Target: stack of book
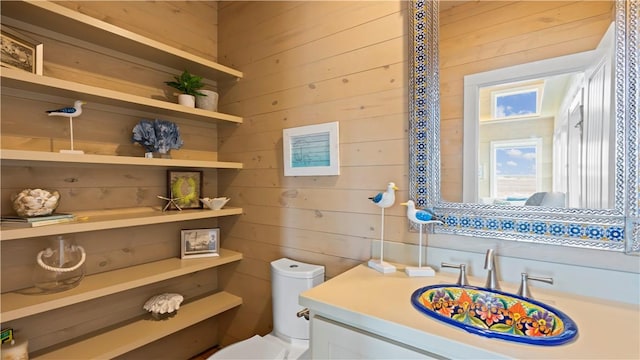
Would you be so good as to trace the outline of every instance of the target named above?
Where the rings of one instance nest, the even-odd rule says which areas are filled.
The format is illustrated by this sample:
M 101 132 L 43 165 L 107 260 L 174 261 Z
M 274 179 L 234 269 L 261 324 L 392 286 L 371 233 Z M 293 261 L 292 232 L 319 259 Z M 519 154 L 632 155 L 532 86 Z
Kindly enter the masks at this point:
M 63 213 L 55 213 L 45 216 L 30 217 L 8 216 L 4 216 L 0 217 L 0 224 L 3 226 L 32 227 L 35 227 L 63 223 L 67 223 L 75 220 L 75 216 L 73 214 Z

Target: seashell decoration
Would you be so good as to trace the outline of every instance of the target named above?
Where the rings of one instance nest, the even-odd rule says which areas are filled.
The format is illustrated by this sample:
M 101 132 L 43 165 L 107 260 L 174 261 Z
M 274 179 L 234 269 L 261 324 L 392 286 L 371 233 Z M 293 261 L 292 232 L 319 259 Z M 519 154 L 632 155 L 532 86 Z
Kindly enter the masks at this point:
M 204 197 L 206 198 L 201 198 L 200 201 L 208 208 L 212 210 L 218 210 L 222 208 L 230 199 L 231 198 L 225 197 L 212 198 Z
M 49 215 L 57 208 L 60 199 L 60 195 L 58 191 L 50 191 L 42 189 L 25 189 L 12 197 L 14 211 L 20 216 L 25 217 L 31 217 Z
M 153 317 L 157 319 L 161 319 L 166 318 L 173 315 L 179 309 L 180 305 L 184 299 L 182 295 L 175 293 L 165 293 L 156 295 L 147 300 L 143 307 L 143 308 L 151 313 Z

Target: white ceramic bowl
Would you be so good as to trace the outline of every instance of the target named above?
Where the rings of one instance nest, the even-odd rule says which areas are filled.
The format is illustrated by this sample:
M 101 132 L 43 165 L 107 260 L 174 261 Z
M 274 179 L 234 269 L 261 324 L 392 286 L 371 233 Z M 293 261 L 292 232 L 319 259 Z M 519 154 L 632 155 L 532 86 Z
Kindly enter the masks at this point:
M 201 198 L 200 200 L 204 205 L 206 207 L 212 210 L 219 210 L 231 199 L 226 197 L 210 198 L 204 197 L 206 198 Z

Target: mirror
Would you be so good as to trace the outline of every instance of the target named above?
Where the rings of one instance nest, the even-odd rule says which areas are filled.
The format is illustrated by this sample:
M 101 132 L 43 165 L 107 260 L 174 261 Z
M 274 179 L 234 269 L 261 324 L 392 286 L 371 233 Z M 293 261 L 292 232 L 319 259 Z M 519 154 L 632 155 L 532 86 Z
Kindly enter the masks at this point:
M 410 109 L 409 158 L 410 196 L 419 206 L 433 208 L 445 224 L 433 227 L 435 232 L 618 251 L 640 252 L 640 225 L 638 219 L 638 121 L 638 0 L 625 1 L 580 2 L 498 1 L 417 1 L 411 3 L 410 40 Z M 614 14 L 613 97 L 613 138 L 612 155 L 608 157 L 615 175 L 609 203 L 605 206 L 559 206 L 554 201 L 548 206 L 527 206 L 493 202 L 486 204 L 463 202 L 463 159 L 468 160 L 467 152 L 463 153 L 463 101 L 464 75 L 481 74 L 497 69 L 557 58 L 595 49 L 612 20 Z M 507 154 L 510 144 L 495 142 L 494 152 Z M 601 23 L 600 29 L 593 33 L 587 25 L 594 22 Z M 474 164 L 471 173 L 472 178 L 481 175 Z M 588 14 L 594 6 L 599 8 Z M 477 42 L 485 46 L 475 47 Z
M 591 208 L 614 208 L 614 168 L 615 140 L 613 105 L 613 47 L 614 23 L 611 21 L 595 49 L 464 76 L 464 116 L 463 201 L 483 204 Z M 611 3 L 606 3 L 599 12 L 611 12 Z M 599 29 L 603 27 L 600 23 L 591 25 Z

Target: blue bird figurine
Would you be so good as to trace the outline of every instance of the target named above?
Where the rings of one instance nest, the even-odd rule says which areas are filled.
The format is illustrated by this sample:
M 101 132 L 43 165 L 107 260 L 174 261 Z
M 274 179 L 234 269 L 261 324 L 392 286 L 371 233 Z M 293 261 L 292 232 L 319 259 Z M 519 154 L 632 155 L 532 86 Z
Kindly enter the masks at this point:
M 60 152 L 65 153 L 83 154 L 84 152 L 81 150 L 74 150 L 73 118 L 77 117 L 82 114 L 82 105 L 86 103 L 80 100 L 76 100 L 73 107 L 66 107 L 54 110 L 45 111 L 48 113 L 48 116 L 63 116 L 69 118 L 69 124 L 70 132 L 69 130 L 70 139 L 70 143 L 71 149 L 67 150 L 61 149 Z
M 375 197 L 369 197 L 370 200 L 377 205 L 382 208 L 387 208 L 393 206 L 395 199 L 395 191 L 399 189 L 397 187 L 394 182 L 389 182 L 386 191 L 378 193 Z
M 400 204 L 406 206 L 407 206 L 407 216 L 409 220 L 417 224 L 425 224 L 432 223 L 435 219 L 434 220 L 435 215 L 433 211 L 429 209 L 416 209 L 415 204 L 413 200 L 408 200 L 407 202 Z
M 422 261 L 423 225 L 428 224 L 441 223 L 439 220 L 435 219 L 435 213 L 430 209 L 416 209 L 415 204 L 413 200 L 409 200 L 401 205 L 407 206 L 407 216 L 410 221 L 419 225 L 419 235 L 418 258 L 418 266 L 416 267 L 406 266 L 405 271 L 408 276 L 434 276 L 435 272 L 434 269 L 428 266 L 423 266 Z
M 77 99 L 74 103 L 73 107 L 66 107 L 54 110 L 47 110 L 48 116 L 62 116 L 72 118 L 81 115 L 82 111 L 82 105 L 86 103 Z

